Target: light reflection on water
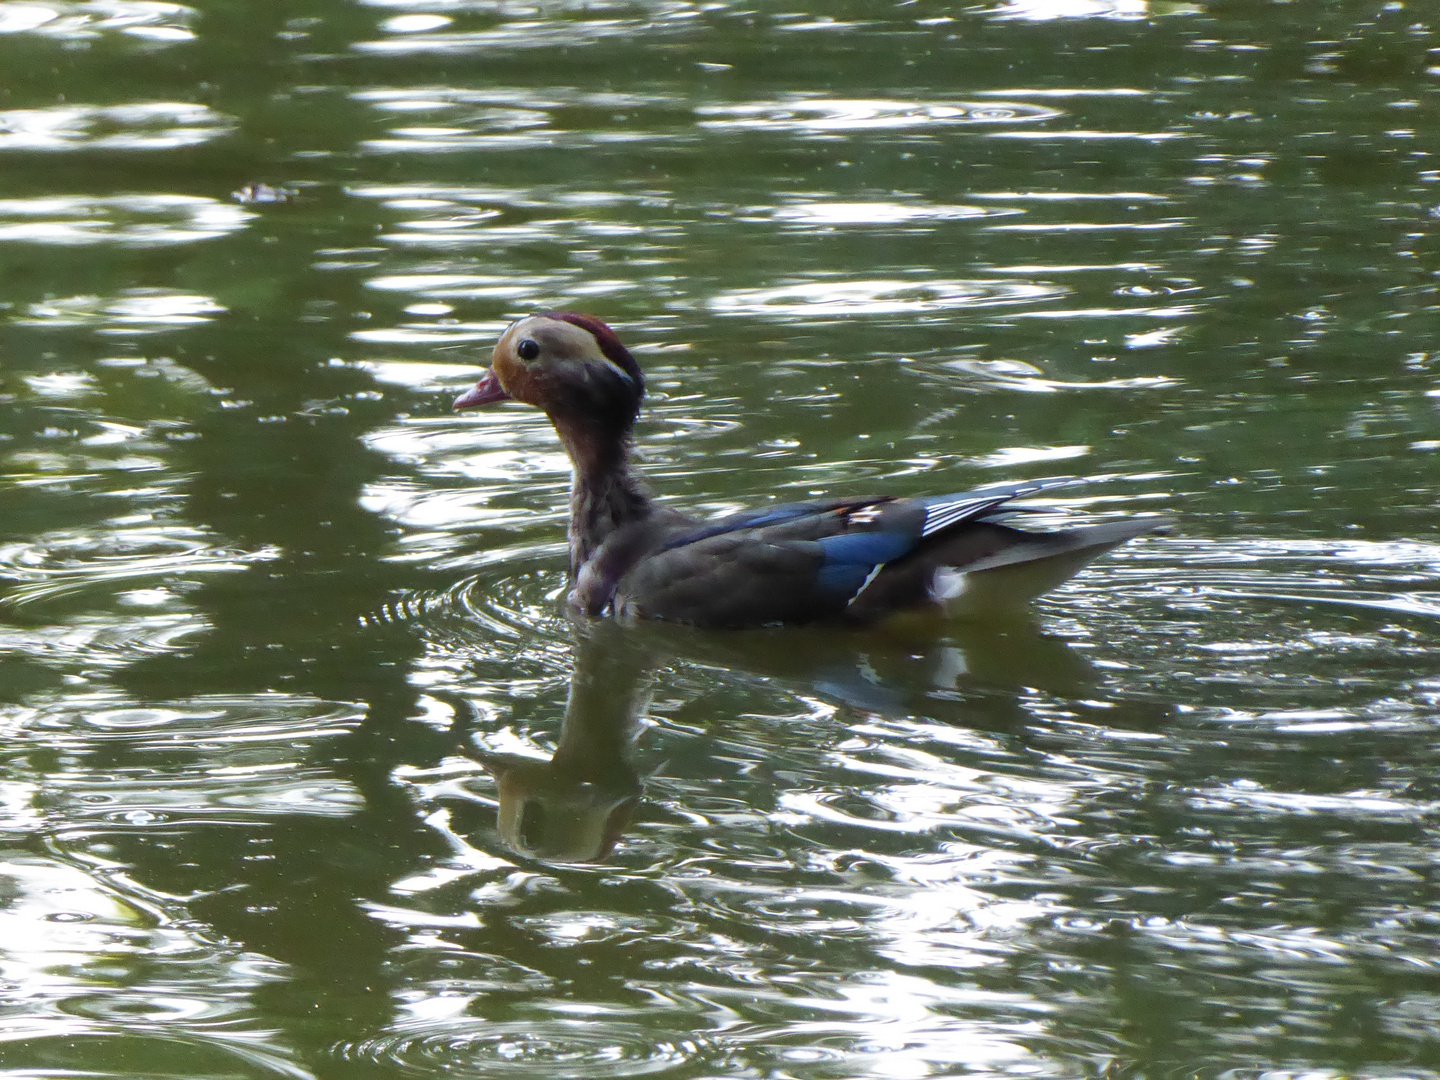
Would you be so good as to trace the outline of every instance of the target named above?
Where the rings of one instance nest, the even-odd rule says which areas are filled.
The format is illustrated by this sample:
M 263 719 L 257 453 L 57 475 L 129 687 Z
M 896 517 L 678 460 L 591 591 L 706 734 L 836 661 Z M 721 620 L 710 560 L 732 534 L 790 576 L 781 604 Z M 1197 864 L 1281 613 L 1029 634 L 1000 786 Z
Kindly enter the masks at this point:
M 993 7 L 994 16 L 1001 19 L 1020 19 L 1034 21 L 1096 17 L 1112 19 L 1148 19 L 1166 15 L 1193 15 L 1201 13 L 1196 5 L 1172 0 L 1072 0 L 1006 0 Z
M 734 105 L 703 106 L 697 110 L 701 126 L 718 129 L 756 130 L 814 135 L 862 130 L 910 129 L 937 125 L 986 124 L 1045 121 L 1062 115 L 1059 110 L 1026 104 L 991 101 L 981 104 L 939 102 L 829 99 L 818 97 L 799 97 L 785 101 Z
M 197 13 L 193 8 L 180 4 L 150 0 L 8 0 L 0 5 L 0 34 L 23 33 L 72 42 L 83 42 L 109 34 L 118 34 L 145 42 L 165 44 L 193 40 L 195 35 L 190 25 Z
M 0 575 L 14 584 L 7 594 L 7 603 L 17 607 L 82 591 L 93 592 L 99 588 L 114 589 L 138 583 L 163 582 L 168 590 L 194 574 L 233 571 L 256 560 L 274 558 L 275 551 L 242 552 L 214 546 L 202 531 L 175 525 L 112 522 L 100 537 L 90 530 L 42 535 L 30 543 L 0 546 Z M 136 603 L 134 592 L 122 594 Z
M 254 215 L 238 208 L 212 199 L 178 195 L 134 195 L 110 197 L 48 195 L 35 199 L 0 199 L 0 241 L 65 245 L 116 244 L 129 247 L 147 247 L 184 243 L 224 236 L 244 226 Z
M 95 1060 L 138 1053 L 169 1063 L 177 1075 L 204 1077 L 233 1075 L 238 1067 L 250 1075 L 304 1077 L 311 1074 L 292 1060 L 292 1053 L 251 1028 L 256 1016 L 246 997 L 258 987 L 284 979 L 284 968 L 268 959 L 191 936 L 171 918 L 165 902 L 145 904 L 132 884 L 110 889 L 97 881 L 96 866 L 73 866 L 59 860 L 20 856 L 0 860 L 0 895 L 7 897 L 0 923 L 5 958 L 0 966 L 9 999 L 0 1008 L 6 1031 L 3 1045 L 7 1068 L 19 1075 L 52 1076 L 88 1073 Z M 163 958 L 164 979 L 156 979 L 145 970 L 156 958 Z
M 97 334 L 130 336 L 139 333 L 154 333 L 205 322 L 226 309 L 210 297 L 175 293 L 159 289 L 135 288 L 117 296 L 107 297 L 88 295 L 58 298 L 28 305 L 23 315 L 16 315 L 13 320 L 17 325 L 46 328 L 77 327 L 91 328 Z
M 764 1019 L 767 1045 L 784 1043 L 792 1025 L 812 1052 L 830 1036 L 838 1041 L 828 1049 L 852 1071 L 877 1044 L 853 1039 L 852 1022 L 921 1063 L 1027 1061 L 1053 1037 L 1073 1044 L 1078 1032 L 1051 1032 L 1045 975 L 1026 980 L 1038 995 L 986 988 L 983 973 L 1019 960 L 1041 941 L 1065 954 L 1099 934 L 1120 934 L 1117 947 L 1153 950 L 1163 967 L 1189 956 L 1221 973 L 1228 957 L 1249 952 L 1324 967 L 1359 948 L 1382 960 L 1397 942 L 1344 932 L 1330 937 L 1305 924 L 1244 933 L 1199 917 L 1179 921 L 1150 912 L 1144 888 L 1103 901 L 1141 936 L 1133 947 L 1123 933 L 1092 923 L 1082 896 L 1113 887 L 1116 858 L 1159 859 L 1172 868 L 1166 890 L 1188 889 L 1191 873 L 1219 868 L 1226 875 L 1306 873 L 1293 856 L 1221 840 L 1220 818 L 1232 814 L 1341 816 L 1354 822 L 1422 821 L 1432 802 L 1398 798 L 1387 792 L 1263 791 L 1246 778 L 1172 780 L 1171 799 L 1180 800 L 1195 820 L 1186 841 L 1129 835 L 1122 823 L 1127 795 L 1138 798 L 1171 761 L 1178 766 L 1208 738 L 1200 716 L 1164 732 L 1109 726 L 1103 708 L 1124 705 L 1124 666 L 1093 645 L 1087 651 L 1095 673 L 1112 672 L 1083 692 L 1087 700 L 1032 693 L 1029 735 L 1016 743 L 1014 728 L 989 731 L 921 718 L 944 707 L 935 697 L 919 713 L 859 701 L 830 667 L 748 699 L 749 715 L 721 720 L 686 696 L 724 698 L 725 684 L 747 677 L 740 656 L 757 666 L 761 652 L 736 651 L 730 666 L 685 672 L 692 659 L 660 677 L 643 740 L 664 745 L 634 767 L 643 774 L 648 812 L 642 811 L 615 859 L 621 869 L 661 883 L 684 904 L 668 916 L 634 919 L 597 910 L 507 921 L 520 934 L 538 934 L 554 948 L 602 951 L 643 941 L 680 943 L 703 928 L 711 942 L 709 963 L 657 971 L 686 970 L 704 1007 L 699 1017 L 669 1020 L 669 1030 L 687 1032 L 702 1060 L 744 1060 L 750 1037 L 730 1026 L 727 1003 Z M 486 882 L 468 901 L 509 907 L 534 883 L 503 860 L 479 858 L 458 835 L 450 815 L 435 819 L 455 841 L 453 873 L 410 884 L 407 905 L 418 905 L 410 921 L 422 937 L 454 910 L 442 900 L 464 878 Z M 497 767 L 483 756 L 432 774 L 404 773 L 417 799 L 459 806 L 492 805 L 487 773 Z M 400 1023 L 392 1035 L 345 1054 L 375 1054 L 426 1039 L 429 1053 L 473 1053 L 465 1021 L 449 1009 Z M 937 987 L 933 979 L 833 969 L 803 943 L 824 942 L 832 953 L 848 941 L 899 965 L 901 970 L 972 972 L 980 986 Z M 490 753 L 542 760 L 556 752 L 547 724 L 527 738 L 500 712 L 498 738 L 476 739 Z M 1049 608 L 1063 614 L 1069 605 L 1097 643 L 1110 628 L 1092 581 L 1056 597 Z M 1352 850 L 1324 872 L 1349 876 L 1385 872 L 1395 852 Z M 934 674 L 981 676 L 963 641 Z M 603 1072 L 614 1061 L 551 1030 L 538 1015 L 532 1022 Z M 872 640 L 862 644 L 861 686 L 882 662 Z M 526 798 L 556 798 L 541 774 L 525 781 Z M 789 706 L 815 693 L 831 703 L 797 716 Z M 1265 547 L 1230 549 L 1229 562 L 1263 558 Z M 847 649 L 818 644 L 820 662 L 845 661 Z M 591 1029 L 614 1049 L 621 1033 L 607 1025 Z M 750 793 L 727 798 L 716 771 Z M 1168 659 L 1178 671 L 1200 655 L 1179 652 Z M 1012 896 L 1012 883 L 1023 878 L 1039 889 Z M 952 681 L 972 709 L 985 700 Z M 1332 732 L 1337 710 L 1311 718 Z M 1170 567 L 1185 561 L 1173 551 L 1156 555 Z M 1106 768 L 1101 747 L 1125 754 Z M 1092 826 L 1115 819 L 1112 832 Z
M 713 297 L 709 305 L 722 314 L 786 318 L 799 315 L 820 318 L 862 314 L 907 314 L 949 309 L 1032 303 L 1064 296 L 1065 288 L 1037 283 L 974 281 L 838 280 L 799 284 L 769 289 L 738 291 Z
M 892 225 L 911 224 L 922 227 L 933 221 L 945 221 L 986 216 L 992 217 L 1022 212 L 1012 209 L 956 205 L 934 205 L 918 202 L 834 202 L 819 193 L 814 201 L 800 202 L 773 208 L 763 207 L 756 208 L 757 215 L 806 227 L 816 225 Z
M 67 105 L 38 109 L 16 109 L 0 111 L 0 151 L 25 151 L 130 150 L 160 151 L 196 145 L 229 134 L 235 126 L 232 118 L 216 113 L 204 105 L 170 102 L 138 102 L 133 104 L 108 106 Z

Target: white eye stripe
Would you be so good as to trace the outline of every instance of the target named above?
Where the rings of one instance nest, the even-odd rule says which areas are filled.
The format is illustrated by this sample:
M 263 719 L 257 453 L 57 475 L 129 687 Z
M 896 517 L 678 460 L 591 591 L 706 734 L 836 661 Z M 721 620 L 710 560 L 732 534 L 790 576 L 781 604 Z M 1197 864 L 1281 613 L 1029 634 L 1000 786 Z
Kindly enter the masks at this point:
M 603 381 L 606 376 L 601 371 L 602 365 L 605 371 L 622 379 L 627 387 L 634 387 L 635 383 L 633 376 L 617 364 L 602 355 L 596 354 L 573 359 L 551 361 L 545 365 L 552 372 L 564 380 L 594 384 L 598 381 Z
M 621 366 L 602 354 L 600 358 L 605 364 L 609 368 L 628 383 L 633 383 L 633 377 Z
M 568 371 L 579 377 L 594 378 L 597 373 L 596 368 L 601 365 L 624 380 L 628 384 L 633 384 L 634 380 L 632 376 L 617 364 L 602 355 L 591 355 L 581 359 L 564 361 L 554 365 L 555 369 Z

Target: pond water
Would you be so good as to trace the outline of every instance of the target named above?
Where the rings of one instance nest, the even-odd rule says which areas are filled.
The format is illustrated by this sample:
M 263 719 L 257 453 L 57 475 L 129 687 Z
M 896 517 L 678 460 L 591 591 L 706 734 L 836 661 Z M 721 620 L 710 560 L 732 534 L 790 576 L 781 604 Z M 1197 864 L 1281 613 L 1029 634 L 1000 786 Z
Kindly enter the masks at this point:
M 0 1076 L 28 1078 L 671 1077 L 1440 1077 L 1440 471 L 1440 40 L 1429 4 L 1250 0 L 981 0 L 977 3 L 393 0 L 183 4 L 145 0 L 0 0 Z M 594 312 L 630 343 L 652 383 L 636 446 L 657 494 L 701 515 L 815 493 L 939 493 L 995 481 L 1075 474 L 1054 502 L 1076 517 L 1165 512 L 1176 531 L 1128 544 L 1037 604 L 1030 624 L 851 633 L 799 629 L 731 634 L 576 624 L 563 615 L 566 462 L 544 417 L 514 404 L 458 416 L 448 409 L 512 317 L 550 306 Z

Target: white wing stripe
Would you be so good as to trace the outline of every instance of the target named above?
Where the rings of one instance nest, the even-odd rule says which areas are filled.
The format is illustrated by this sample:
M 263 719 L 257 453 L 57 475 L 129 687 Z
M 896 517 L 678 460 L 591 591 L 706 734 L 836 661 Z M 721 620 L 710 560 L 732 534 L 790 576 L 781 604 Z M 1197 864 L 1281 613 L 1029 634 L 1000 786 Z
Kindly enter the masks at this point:
M 926 537 L 959 521 L 978 509 L 994 503 L 994 499 L 982 498 L 980 499 L 969 499 L 946 503 L 935 504 L 927 507 L 925 519 L 921 532 L 921 537 Z
M 876 565 L 870 572 L 856 591 L 846 602 L 847 607 L 855 602 L 865 590 L 874 580 L 884 568 L 886 564 L 882 563 Z

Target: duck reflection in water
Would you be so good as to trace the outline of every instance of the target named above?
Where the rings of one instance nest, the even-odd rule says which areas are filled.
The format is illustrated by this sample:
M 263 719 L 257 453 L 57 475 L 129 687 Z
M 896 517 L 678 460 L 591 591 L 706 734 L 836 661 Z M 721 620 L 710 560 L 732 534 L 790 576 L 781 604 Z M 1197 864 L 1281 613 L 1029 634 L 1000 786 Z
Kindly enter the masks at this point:
M 650 662 L 643 644 L 620 632 L 620 628 L 603 624 L 582 629 L 556 750 L 549 762 L 514 754 L 484 754 L 479 758 L 495 778 L 499 802 L 498 831 L 504 844 L 517 854 L 547 862 L 569 863 L 601 861 L 611 852 L 639 803 L 642 791 L 641 777 L 634 764 L 634 749 L 650 699 Z
M 798 696 L 819 698 L 852 714 L 893 717 L 913 716 L 965 726 L 975 725 L 972 692 L 988 694 L 987 726 L 995 725 L 995 697 L 1012 703 L 1004 733 L 1023 739 L 1029 720 L 1015 699 L 1016 687 L 1043 687 L 1056 693 L 1075 694 L 1093 682 L 1093 670 L 1065 641 L 1044 635 L 1029 621 L 941 638 L 820 629 L 774 629 L 718 636 L 682 627 L 630 626 L 598 621 L 577 624 L 575 661 L 556 749 L 549 761 L 513 754 L 471 752 L 495 778 L 499 805 L 497 830 L 502 843 L 516 855 L 548 863 L 586 863 L 606 860 L 641 808 L 645 778 L 654 771 L 639 764 L 637 750 L 658 675 L 707 687 L 713 700 L 724 700 L 726 689 L 764 684 Z M 724 716 L 705 716 L 705 728 L 724 729 Z

